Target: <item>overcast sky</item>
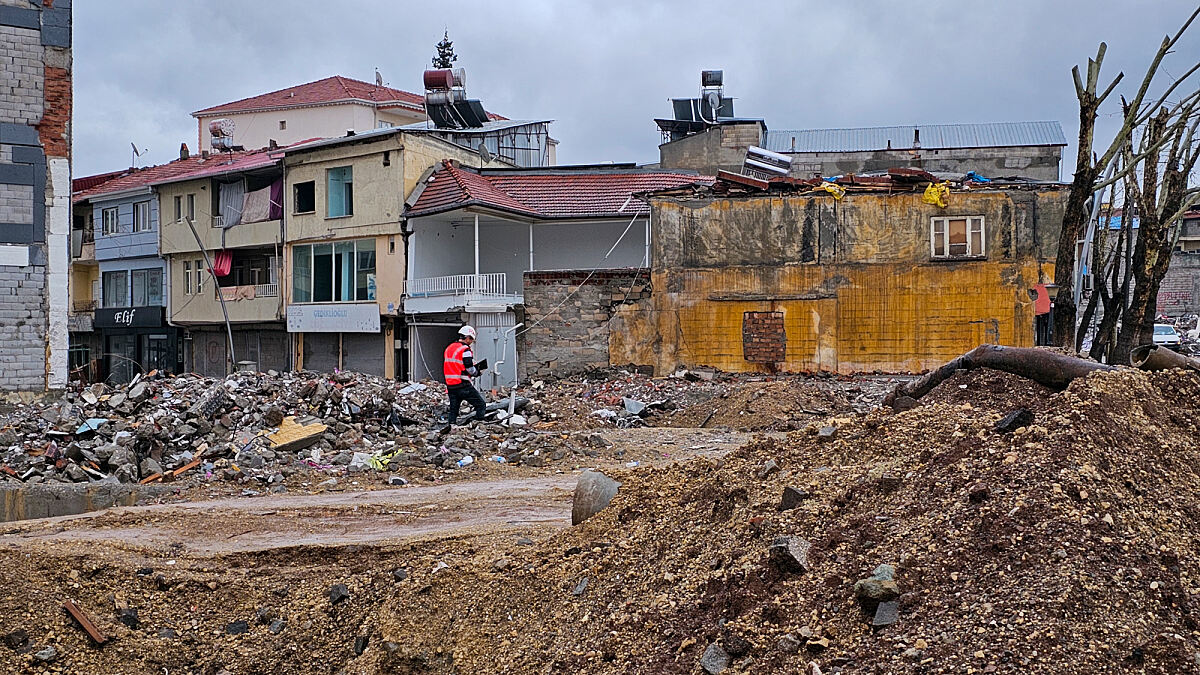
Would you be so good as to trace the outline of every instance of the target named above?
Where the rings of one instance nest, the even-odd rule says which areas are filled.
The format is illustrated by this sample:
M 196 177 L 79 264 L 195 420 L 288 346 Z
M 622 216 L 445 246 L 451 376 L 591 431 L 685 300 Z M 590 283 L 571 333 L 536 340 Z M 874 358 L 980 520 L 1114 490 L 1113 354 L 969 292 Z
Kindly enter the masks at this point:
M 173 160 L 182 141 L 194 147 L 197 131 L 191 111 L 338 74 L 371 82 L 378 67 L 389 86 L 416 92 L 445 29 L 467 74 L 468 94 L 490 110 L 514 119 L 552 118 L 560 164 L 617 161 L 654 162 L 660 137 L 652 118 L 670 116 L 669 97 L 696 96 L 701 69 L 724 69 L 726 94 L 735 97 L 737 116 L 764 118 L 770 129 L 786 129 L 1000 121 L 1059 120 L 1070 140 L 1077 134 L 1077 107 L 1069 69 L 1094 54 L 1100 40 L 1109 42 L 1102 81 L 1124 69 L 1123 91 L 1133 91 L 1164 34 L 1173 32 L 1196 5 L 1183 1 L 875 2 L 580 0 L 484 0 L 447 3 L 347 0 L 170 1 L 156 0 L 79 0 L 74 5 L 74 174 L 81 176 L 129 166 L 131 142 L 149 150 L 141 165 Z M 1180 74 L 1200 59 L 1200 25 L 1195 25 L 1162 75 Z M 1115 104 L 1104 111 L 1099 137 L 1110 131 Z M 1074 149 L 1064 162 L 1064 179 L 1070 179 Z

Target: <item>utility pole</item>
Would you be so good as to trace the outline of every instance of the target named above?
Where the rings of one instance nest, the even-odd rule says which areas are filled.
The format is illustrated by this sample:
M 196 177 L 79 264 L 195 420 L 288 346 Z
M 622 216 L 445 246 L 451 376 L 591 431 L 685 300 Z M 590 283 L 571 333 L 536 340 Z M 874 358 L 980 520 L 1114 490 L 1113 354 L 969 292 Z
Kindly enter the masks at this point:
M 191 218 L 185 217 L 185 221 L 188 225 L 203 255 L 209 274 L 213 281 L 213 286 L 220 304 L 224 318 L 228 341 L 227 375 L 233 372 L 233 365 L 236 361 L 231 327 L 224 299 L 219 289 L 219 284 L 207 251 L 200 238 Z

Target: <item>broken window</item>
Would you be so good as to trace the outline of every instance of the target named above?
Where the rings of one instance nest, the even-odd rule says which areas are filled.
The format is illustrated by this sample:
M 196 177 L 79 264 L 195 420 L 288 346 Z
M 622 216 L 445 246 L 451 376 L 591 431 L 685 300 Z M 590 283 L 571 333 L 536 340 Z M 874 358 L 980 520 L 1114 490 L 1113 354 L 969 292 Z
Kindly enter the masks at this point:
M 931 227 L 931 254 L 933 258 L 980 257 L 985 256 L 984 237 L 984 220 L 982 216 L 932 218 Z
M 305 181 L 307 182 L 296 183 L 293 188 L 294 192 L 294 213 L 310 213 L 315 211 L 315 185 L 314 181 Z

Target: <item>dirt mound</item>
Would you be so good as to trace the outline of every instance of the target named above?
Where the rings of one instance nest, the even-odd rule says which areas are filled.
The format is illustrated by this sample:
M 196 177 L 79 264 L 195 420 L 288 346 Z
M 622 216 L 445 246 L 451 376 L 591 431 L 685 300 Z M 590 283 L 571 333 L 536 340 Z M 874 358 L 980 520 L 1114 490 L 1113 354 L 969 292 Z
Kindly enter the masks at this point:
M 788 378 L 770 381 L 746 382 L 730 388 L 720 395 L 676 411 L 662 418 L 658 424 L 662 426 L 720 428 L 729 428 L 745 431 L 783 431 L 800 428 L 808 421 L 850 411 L 852 406 L 847 389 L 855 389 L 835 380 Z
M 992 429 L 1006 406 L 1006 376 L 982 373 L 942 385 L 925 406 L 893 416 L 877 413 L 842 425 L 831 439 L 803 432 L 753 443 L 717 462 L 704 460 L 618 476 L 625 483 L 611 506 L 589 521 L 530 547 L 482 547 L 438 573 L 424 568 L 382 609 L 380 634 L 388 648 L 365 655 L 353 672 L 695 672 L 703 654 L 727 659 L 737 672 L 804 672 L 815 661 L 826 672 L 1190 672 L 1196 669 L 1200 514 L 1193 499 L 1200 484 L 1200 375 L 1176 373 L 1095 373 L 1060 393 L 1044 395 L 1032 425 L 1011 434 Z M 856 599 L 854 585 L 884 563 L 896 567 L 896 622 L 873 631 L 871 606 Z M 772 561 L 768 549 L 780 535 L 809 542 L 805 572 Z M 780 511 L 781 494 L 787 486 L 800 491 L 796 508 Z M 978 384 L 982 398 L 971 402 L 972 384 Z

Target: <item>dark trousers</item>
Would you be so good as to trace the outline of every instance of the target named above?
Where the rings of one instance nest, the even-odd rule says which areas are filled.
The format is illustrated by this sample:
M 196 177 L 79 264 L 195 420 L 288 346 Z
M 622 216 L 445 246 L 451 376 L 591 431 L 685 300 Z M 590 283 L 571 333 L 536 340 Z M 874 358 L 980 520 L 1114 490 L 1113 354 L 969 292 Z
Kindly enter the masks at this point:
M 469 382 L 453 387 L 448 387 L 449 401 L 448 423 L 453 424 L 457 422 L 460 406 L 463 401 L 470 403 L 475 409 L 475 420 L 483 420 L 486 407 L 486 403 L 478 391 Z

